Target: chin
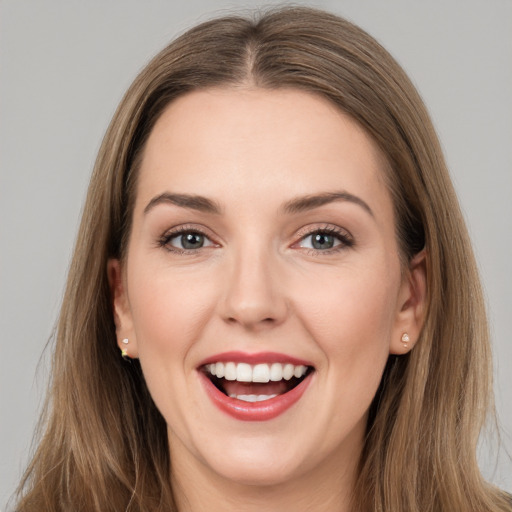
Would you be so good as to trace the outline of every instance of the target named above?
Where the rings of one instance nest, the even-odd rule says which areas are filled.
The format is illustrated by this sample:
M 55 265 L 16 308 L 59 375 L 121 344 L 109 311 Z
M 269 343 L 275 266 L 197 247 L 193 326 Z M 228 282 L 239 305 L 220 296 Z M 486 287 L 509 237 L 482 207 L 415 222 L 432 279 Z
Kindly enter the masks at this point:
M 264 461 L 260 461 L 261 457 L 256 457 L 252 460 L 240 459 L 235 460 L 228 458 L 217 464 L 210 466 L 213 471 L 221 478 L 236 484 L 246 486 L 254 486 L 269 487 L 282 484 L 295 479 L 304 471 L 302 461 L 294 464 L 275 460 L 275 456 Z

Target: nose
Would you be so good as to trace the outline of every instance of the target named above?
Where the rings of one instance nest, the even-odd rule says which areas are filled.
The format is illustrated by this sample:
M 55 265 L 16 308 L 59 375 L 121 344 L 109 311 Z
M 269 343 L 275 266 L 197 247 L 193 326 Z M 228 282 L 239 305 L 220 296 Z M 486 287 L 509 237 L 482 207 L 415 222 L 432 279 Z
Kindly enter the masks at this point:
M 271 249 L 263 248 L 259 250 L 246 250 L 237 254 L 231 262 L 227 275 L 221 307 L 223 319 L 228 323 L 237 324 L 248 330 L 258 330 L 281 324 L 287 316 L 288 308 L 282 281 L 279 275 L 277 256 L 271 254 Z

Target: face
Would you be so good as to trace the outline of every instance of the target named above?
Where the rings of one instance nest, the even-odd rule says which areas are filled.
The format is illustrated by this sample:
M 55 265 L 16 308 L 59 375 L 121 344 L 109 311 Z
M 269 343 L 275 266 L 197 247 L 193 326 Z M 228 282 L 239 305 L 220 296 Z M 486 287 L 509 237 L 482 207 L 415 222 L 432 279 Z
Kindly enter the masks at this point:
M 128 338 L 127 352 L 139 358 L 151 395 L 167 423 L 173 467 L 190 467 L 237 483 L 276 484 L 315 474 L 328 474 L 356 464 L 362 445 L 369 406 L 377 390 L 389 353 L 405 353 L 418 337 L 419 315 L 416 269 L 401 269 L 391 197 L 384 183 L 386 163 L 376 146 L 359 126 L 324 99 L 294 90 L 218 89 L 189 93 L 170 105 L 155 125 L 143 154 L 126 260 L 110 262 L 118 339 Z M 405 348 L 400 339 L 408 331 L 411 342 Z

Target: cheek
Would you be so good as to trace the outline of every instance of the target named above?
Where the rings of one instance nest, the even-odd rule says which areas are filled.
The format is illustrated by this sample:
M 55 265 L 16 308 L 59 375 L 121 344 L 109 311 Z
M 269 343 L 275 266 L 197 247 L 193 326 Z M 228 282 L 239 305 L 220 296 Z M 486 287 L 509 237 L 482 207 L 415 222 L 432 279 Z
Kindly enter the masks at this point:
M 302 316 L 314 331 L 328 344 L 330 339 L 334 343 L 328 347 L 332 350 L 350 349 L 353 345 L 362 348 L 373 342 L 388 344 L 396 312 L 400 275 L 398 265 L 382 266 L 377 267 L 388 269 L 384 274 L 371 268 L 367 269 L 345 268 L 338 272 L 318 272 L 305 282 L 303 288 L 297 290 L 294 298 L 298 308 L 302 310 Z M 340 338 L 346 339 L 346 343 L 340 344 L 334 341 Z
M 161 264 L 148 265 L 147 260 L 143 266 L 134 261 L 133 268 L 138 270 L 129 276 L 130 284 L 129 296 L 138 353 L 147 384 L 157 405 L 166 403 L 173 394 L 169 394 L 169 389 L 182 389 L 183 382 L 178 381 L 178 375 L 182 378 L 187 371 L 187 357 L 191 349 L 200 336 L 211 308 L 215 301 L 213 297 L 215 291 L 209 280 L 200 275 L 188 275 L 186 271 L 177 272 Z
M 129 276 L 131 294 L 130 303 L 139 359 L 148 389 L 157 407 L 167 422 L 177 428 L 181 425 L 186 425 L 187 412 L 194 400 L 194 396 L 189 393 L 189 380 L 193 378 L 195 368 L 189 363 L 193 348 L 200 336 L 214 300 L 213 295 L 215 291 L 209 280 L 199 275 L 187 275 L 187 271 L 177 272 L 164 265 L 158 264 L 149 264 L 146 258 L 145 265 L 139 265 L 134 261 L 133 268 L 138 270 Z M 186 428 L 182 433 L 186 438 Z M 188 404 L 184 409 L 183 404 Z
M 214 292 L 213 286 L 209 286 L 210 280 L 200 275 L 177 271 L 167 268 L 162 264 L 138 266 L 135 261 L 133 267 L 140 270 L 131 274 L 129 295 L 131 308 L 137 339 L 139 351 L 147 351 L 155 349 L 164 350 L 174 350 L 193 336 L 195 331 L 200 329 L 206 312 L 212 300 L 207 298 Z
M 305 327 L 324 354 L 323 362 L 327 370 L 328 382 L 332 387 L 332 393 L 339 393 L 341 389 L 350 389 L 350 393 L 344 395 L 348 400 L 355 399 L 371 400 L 379 384 L 389 353 L 389 346 L 395 322 L 400 275 L 399 265 L 376 265 L 366 269 L 346 268 L 338 273 L 318 274 L 308 281 L 303 290 L 297 290 L 296 309 Z M 377 268 L 388 268 L 387 272 L 376 272 Z

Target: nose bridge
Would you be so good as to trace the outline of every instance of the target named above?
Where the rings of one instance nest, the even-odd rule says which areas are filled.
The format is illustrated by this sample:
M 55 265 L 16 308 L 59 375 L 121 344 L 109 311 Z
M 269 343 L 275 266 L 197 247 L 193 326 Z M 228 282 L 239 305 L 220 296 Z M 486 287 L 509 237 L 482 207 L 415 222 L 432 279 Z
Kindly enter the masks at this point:
M 227 321 L 240 324 L 247 328 L 254 328 L 265 325 L 275 325 L 281 322 L 286 315 L 287 306 L 279 280 L 279 267 L 278 256 L 271 246 L 260 241 L 253 241 L 233 248 L 225 291 L 223 315 Z

